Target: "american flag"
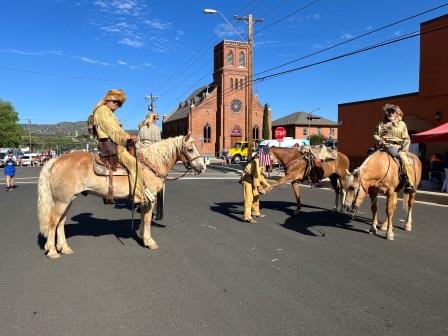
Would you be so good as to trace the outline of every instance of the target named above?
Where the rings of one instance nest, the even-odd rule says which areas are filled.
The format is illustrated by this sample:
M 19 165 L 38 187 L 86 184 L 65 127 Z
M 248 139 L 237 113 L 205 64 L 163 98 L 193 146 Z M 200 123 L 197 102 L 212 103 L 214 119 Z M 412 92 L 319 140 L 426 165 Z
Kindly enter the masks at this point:
M 270 166 L 272 162 L 271 158 L 269 154 L 269 147 L 267 146 L 259 146 L 259 160 L 260 166 Z

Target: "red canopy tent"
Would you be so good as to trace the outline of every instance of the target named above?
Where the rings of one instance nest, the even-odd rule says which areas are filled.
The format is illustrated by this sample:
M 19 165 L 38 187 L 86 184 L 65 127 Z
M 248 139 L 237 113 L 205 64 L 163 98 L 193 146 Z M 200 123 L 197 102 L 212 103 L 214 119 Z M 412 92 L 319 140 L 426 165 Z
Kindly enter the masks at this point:
M 425 143 L 429 142 L 448 141 L 448 122 L 446 123 L 441 125 L 423 132 L 411 135 L 411 141 L 414 143 Z

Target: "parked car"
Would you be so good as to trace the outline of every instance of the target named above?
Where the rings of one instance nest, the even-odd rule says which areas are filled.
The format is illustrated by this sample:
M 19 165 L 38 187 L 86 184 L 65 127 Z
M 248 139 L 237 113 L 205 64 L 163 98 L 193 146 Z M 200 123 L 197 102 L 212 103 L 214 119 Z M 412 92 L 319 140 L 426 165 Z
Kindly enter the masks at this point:
M 20 159 L 20 165 L 23 166 L 36 166 L 40 164 L 38 162 L 37 164 L 34 162 L 37 162 L 36 159 L 38 156 L 37 154 L 33 153 L 26 153 L 28 154 L 24 154 Z

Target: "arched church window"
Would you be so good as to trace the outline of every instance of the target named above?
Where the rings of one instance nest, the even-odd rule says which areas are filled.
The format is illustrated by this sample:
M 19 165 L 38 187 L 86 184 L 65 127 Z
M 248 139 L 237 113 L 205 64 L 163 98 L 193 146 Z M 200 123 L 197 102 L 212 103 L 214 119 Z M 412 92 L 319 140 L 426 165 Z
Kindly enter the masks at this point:
M 204 127 L 203 133 L 204 143 L 210 143 L 211 141 L 211 129 L 210 124 L 207 123 Z
M 243 90 L 243 79 L 240 79 L 239 82 L 239 89 L 242 90 Z
M 233 78 L 230 78 L 230 88 L 233 89 L 233 87 L 234 83 Z
M 230 65 L 234 65 L 234 55 L 233 51 L 230 50 L 227 55 L 227 64 Z
M 256 124 L 255 126 L 253 126 L 252 134 L 252 138 L 255 140 L 259 139 L 259 128 Z
M 239 55 L 239 67 L 245 67 L 245 54 L 242 50 Z

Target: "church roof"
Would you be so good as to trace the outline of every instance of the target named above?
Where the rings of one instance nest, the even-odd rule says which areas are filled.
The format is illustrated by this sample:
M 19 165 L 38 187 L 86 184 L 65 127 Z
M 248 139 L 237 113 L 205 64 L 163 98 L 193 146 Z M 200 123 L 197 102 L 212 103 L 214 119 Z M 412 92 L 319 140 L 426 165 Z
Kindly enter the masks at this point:
M 311 120 L 309 119 L 310 113 L 301 111 L 302 112 L 295 112 L 288 115 L 272 122 L 272 126 L 296 125 L 326 126 L 335 127 L 339 125 L 338 123 L 322 117 L 312 114 L 311 116 Z
M 179 103 L 179 107 L 173 112 L 171 114 L 165 121 L 171 121 L 186 118 L 192 106 L 196 106 L 200 105 L 205 98 L 207 93 L 211 93 L 216 87 L 212 87 L 212 84 L 208 84 L 197 89 L 184 101 Z

